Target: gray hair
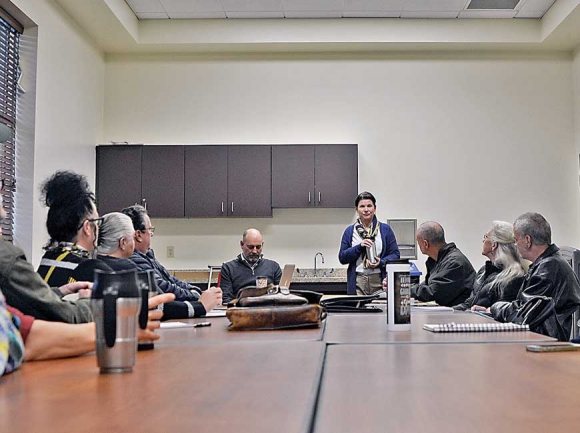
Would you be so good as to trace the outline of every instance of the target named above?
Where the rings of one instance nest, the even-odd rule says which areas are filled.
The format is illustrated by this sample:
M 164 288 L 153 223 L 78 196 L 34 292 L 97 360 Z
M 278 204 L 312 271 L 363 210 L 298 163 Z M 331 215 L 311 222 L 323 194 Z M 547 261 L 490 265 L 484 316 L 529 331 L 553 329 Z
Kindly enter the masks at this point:
M 541 245 L 551 245 L 551 228 L 548 222 L 540 213 L 529 212 L 519 216 L 513 224 L 514 230 L 517 230 L 520 236 L 530 236 L 534 244 Z
M 103 216 L 103 221 L 99 229 L 98 244 L 98 252 L 101 254 L 111 254 L 115 252 L 119 249 L 119 241 L 123 238 L 132 238 L 135 231 L 130 217 L 120 212 L 113 212 Z
M 431 221 L 427 221 L 420 225 L 417 231 L 417 235 L 423 239 L 434 245 L 441 245 L 446 243 L 444 229 L 439 223 Z
M 497 247 L 493 261 L 494 265 L 503 270 L 492 280 L 491 287 L 497 290 L 502 286 L 506 285 L 513 279 L 523 276 L 525 273 L 521 257 L 516 247 L 513 228 L 512 224 L 504 221 L 493 221 L 490 231 L 490 240 L 497 243 Z

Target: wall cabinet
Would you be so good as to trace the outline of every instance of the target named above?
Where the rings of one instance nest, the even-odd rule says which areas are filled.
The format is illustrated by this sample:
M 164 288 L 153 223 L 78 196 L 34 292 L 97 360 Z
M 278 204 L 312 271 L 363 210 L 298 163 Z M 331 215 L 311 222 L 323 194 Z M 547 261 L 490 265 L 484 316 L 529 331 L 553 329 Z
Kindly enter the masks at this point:
M 104 214 L 115 211 L 119 211 L 125 207 L 135 204 L 140 204 L 146 207 L 151 217 L 165 218 L 184 217 L 184 150 L 182 146 L 166 146 L 116 145 L 115 146 L 97 146 L 97 201 L 100 214 Z
M 142 202 L 147 209 L 149 215 L 154 218 L 182 218 L 184 214 L 184 146 L 143 146 L 142 159 Z
M 211 145 L 207 146 L 185 146 L 185 217 L 272 217 L 271 188 L 271 147 L 254 145 L 236 145 L 218 146 Z
M 142 198 L 141 160 L 143 146 L 137 145 L 132 146 L 116 145 L 114 146 L 97 146 L 96 151 L 96 194 L 98 209 L 101 215 L 115 211 L 119 211 L 125 207 L 141 202 Z
M 214 217 L 272 217 L 272 207 L 287 208 L 326 207 L 332 208 L 351 207 L 358 192 L 358 166 L 357 145 L 229 145 L 183 146 L 103 145 L 96 148 L 97 174 L 96 190 L 99 212 L 103 214 L 120 210 L 135 203 L 142 204 L 153 218 Z
M 358 193 L 358 152 L 356 144 L 341 144 L 339 145 L 288 145 L 272 146 L 272 206 L 282 208 L 305 208 L 309 207 L 348 208 L 354 206 L 354 200 Z

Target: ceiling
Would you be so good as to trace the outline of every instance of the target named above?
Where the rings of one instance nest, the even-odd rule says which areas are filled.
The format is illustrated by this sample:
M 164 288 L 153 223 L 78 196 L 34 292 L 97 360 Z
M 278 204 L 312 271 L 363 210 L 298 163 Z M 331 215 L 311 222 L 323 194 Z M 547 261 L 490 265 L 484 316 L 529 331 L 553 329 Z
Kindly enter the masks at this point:
M 52 0 L 71 18 L 106 55 L 197 53 L 361 53 L 462 51 L 467 54 L 474 52 L 555 52 L 568 54 L 580 50 L 580 0 L 303 0 Z M 472 8 L 507 6 L 510 2 L 512 9 L 476 9 Z M 278 18 L 266 17 L 267 14 L 276 14 Z
M 295 18 L 433 18 L 437 19 L 448 18 L 541 18 L 556 0 L 125 0 L 138 19 L 200 19 Z

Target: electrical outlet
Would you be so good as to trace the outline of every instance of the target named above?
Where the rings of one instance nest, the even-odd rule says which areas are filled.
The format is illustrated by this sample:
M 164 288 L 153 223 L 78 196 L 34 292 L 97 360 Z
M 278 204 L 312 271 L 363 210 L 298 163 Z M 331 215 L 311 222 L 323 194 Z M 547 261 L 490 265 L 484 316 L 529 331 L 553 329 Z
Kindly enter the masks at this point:
M 175 257 L 174 252 L 174 246 L 167 246 L 166 257 L 169 258 L 173 258 Z

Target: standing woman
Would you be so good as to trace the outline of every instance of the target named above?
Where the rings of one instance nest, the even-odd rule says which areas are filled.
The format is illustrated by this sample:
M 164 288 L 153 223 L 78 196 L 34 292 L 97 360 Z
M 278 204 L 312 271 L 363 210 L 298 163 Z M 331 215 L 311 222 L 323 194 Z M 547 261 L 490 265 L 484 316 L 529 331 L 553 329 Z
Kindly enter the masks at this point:
M 376 217 L 376 200 L 372 193 L 364 191 L 355 198 L 355 207 L 358 217 L 354 224 L 347 227 L 343 234 L 339 254 L 339 261 L 343 264 L 348 264 L 347 277 L 347 294 L 369 295 L 382 290 L 382 280 L 385 276 L 385 269 L 387 262 L 400 259 L 400 254 L 394 233 L 388 224 L 379 222 Z

